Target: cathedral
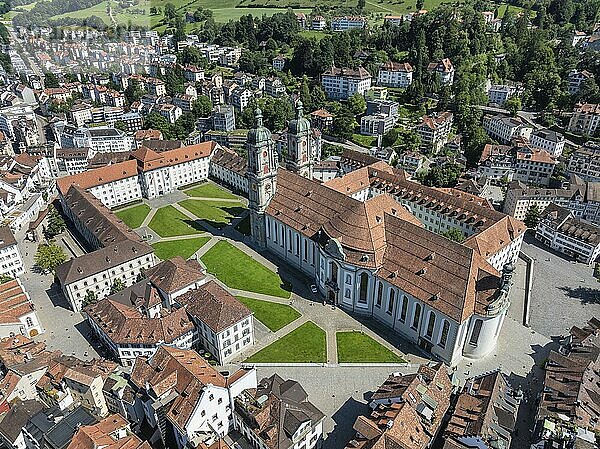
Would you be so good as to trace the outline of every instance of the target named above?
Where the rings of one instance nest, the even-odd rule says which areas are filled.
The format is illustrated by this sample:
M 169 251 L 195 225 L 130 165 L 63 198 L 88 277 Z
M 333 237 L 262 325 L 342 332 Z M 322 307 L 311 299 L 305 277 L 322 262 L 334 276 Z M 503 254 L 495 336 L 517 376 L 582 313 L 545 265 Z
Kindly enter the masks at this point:
M 379 161 L 323 183 L 312 180 L 313 168 L 318 159 L 310 144 L 311 124 L 303 115 L 303 104 L 298 100 L 295 119 L 289 122 L 285 157 L 280 162 L 270 131 L 263 126 L 261 110 L 256 110 L 256 127 L 248 132 L 247 146 L 248 158 L 247 172 L 252 236 L 258 246 L 275 254 L 311 278 L 327 300 L 352 314 L 368 315 L 438 359 L 455 366 L 462 358 L 482 358 L 494 350 L 509 304 L 508 296 L 512 275 L 525 230 L 523 223 L 494 210 L 483 199 L 452 189 L 437 189 L 424 186 L 410 180 L 404 172 Z M 452 228 L 459 228 L 467 238 L 462 244 L 440 235 Z

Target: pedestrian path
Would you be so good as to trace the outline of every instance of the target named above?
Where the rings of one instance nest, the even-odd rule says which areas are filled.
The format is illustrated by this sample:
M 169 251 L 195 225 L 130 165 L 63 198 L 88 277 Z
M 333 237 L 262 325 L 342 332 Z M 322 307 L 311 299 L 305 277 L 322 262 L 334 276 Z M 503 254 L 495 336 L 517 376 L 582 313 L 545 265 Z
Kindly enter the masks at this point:
M 140 228 L 143 227 L 148 227 L 149 224 L 156 213 L 158 209 L 151 209 L 147 216 L 145 218 L 140 226 Z
M 200 197 L 191 196 L 186 199 L 204 201 L 221 202 L 238 203 L 236 204 L 242 203 L 241 199 L 235 199 L 221 198 L 201 197 Z

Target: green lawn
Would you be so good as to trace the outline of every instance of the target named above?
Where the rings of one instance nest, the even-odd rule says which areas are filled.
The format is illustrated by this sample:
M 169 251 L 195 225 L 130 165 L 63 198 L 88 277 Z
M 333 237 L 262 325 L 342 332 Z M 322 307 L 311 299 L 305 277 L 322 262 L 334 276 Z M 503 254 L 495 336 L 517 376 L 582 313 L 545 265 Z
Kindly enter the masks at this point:
M 289 305 L 239 296 L 236 298 L 239 300 L 254 312 L 254 317 L 260 321 L 272 331 L 275 332 L 300 317 L 302 315 L 295 309 Z
M 222 228 L 230 223 L 232 219 L 239 217 L 241 213 L 245 210 L 241 203 L 235 202 L 229 202 L 209 201 L 188 199 L 179 202 L 179 204 L 198 217 L 216 228 Z
M 282 281 L 278 274 L 270 270 L 228 242 L 226 241 L 219 241 L 216 245 L 211 248 L 202 256 L 202 260 L 206 266 L 208 271 L 214 275 L 221 281 L 231 288 L 285 298 L 290 298 L 290 292 L 282 287 Z
M 172 206 L 166 206 L 158 210 L 150 222 L 149 227 L 162 237 L 171 237 L 185 235 L 191 235 L 203 232 L 206 232 L 202 227 Z
M 370 148 L 376 145 L 377 139 L 376 137 L 371 136 L 367 136 L 359 134 L 353 134 L 351 140 L 353 142 L 357 144 L 366 148 Z
M 235 228 L 237 230 L 241 233 L 247 236 L 251 236 L 250 217 L 248 214 L 245 218 L 239 221 Z
M 327 361 L 326 339 L 326 335 L 325 331 L 312 322 L 308 321 L 299 327 L 258 352 L 245 361 L 249 363 L 323 363 Z
M 140 227 L 146 217 L 150 213 L 151 209 L 147 204 L 141 204 L 136 206 L 117 211 L 116 210 L 115 215 L 121 219 L 126 224 L 133 229 Z
M 208 237 L 196 237 L 198 238 L 184 239 L 173 241 L 159 242 L 152 245 L 155 251 L 155 255 L 162 260 L 170 259 L 176 256 L 180 256 L 187 260 L 190 257 L 211 239 Z
M 211 183 L 204 183 L 197 186 L 184 190 L 187 195 L 193 197 L 209 198 L 220 199 L 229 199 L 238 200 L 238 197 L 216 185 Z
M 353 331 L 355 332 L 337 332 L 336 335 L 338 358 L 338 363 L 401 363 L 406 361 L 367 335 L 361 332 Z

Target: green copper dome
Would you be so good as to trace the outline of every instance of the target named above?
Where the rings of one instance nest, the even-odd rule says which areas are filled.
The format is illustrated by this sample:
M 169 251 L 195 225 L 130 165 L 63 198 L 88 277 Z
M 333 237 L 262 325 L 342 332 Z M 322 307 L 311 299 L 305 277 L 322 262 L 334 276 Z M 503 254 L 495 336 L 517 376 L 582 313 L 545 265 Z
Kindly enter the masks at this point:
M 267 128 L 263 126 L 262 115 L 262 111 L 258 107 L 255 112 L 256 123 L 256 127 L 248 132 L 247 140 L 248 144 L 257 145 L 265 142 L 269 142 L 272 138 L 271 133 Z
M 303 105 L 301 101 L 302 100 L 298 100 L 296 106 L 296 118 L 290 121 L 288 125 L 288 133 L 295 135 L 306 133 L 310 130 L 311 126 L 309 120 L 303 117 Z

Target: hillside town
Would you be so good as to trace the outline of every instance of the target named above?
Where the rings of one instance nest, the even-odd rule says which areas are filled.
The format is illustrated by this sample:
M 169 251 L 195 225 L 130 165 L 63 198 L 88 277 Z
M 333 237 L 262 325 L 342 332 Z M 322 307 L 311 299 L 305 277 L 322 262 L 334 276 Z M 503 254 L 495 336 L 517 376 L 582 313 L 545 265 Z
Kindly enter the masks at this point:
M 600 1 L 470 1 L 455 5 L 418 1 L 400 15 L 359 0 L 355 6 L 299 5 L 217 21 L 218 5 L 155 1 L 146 13 L 141 2 L 98 1 L 20 0 L 3 12 L 0 33 L 0 449 L 600 449 Z

